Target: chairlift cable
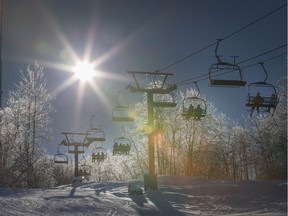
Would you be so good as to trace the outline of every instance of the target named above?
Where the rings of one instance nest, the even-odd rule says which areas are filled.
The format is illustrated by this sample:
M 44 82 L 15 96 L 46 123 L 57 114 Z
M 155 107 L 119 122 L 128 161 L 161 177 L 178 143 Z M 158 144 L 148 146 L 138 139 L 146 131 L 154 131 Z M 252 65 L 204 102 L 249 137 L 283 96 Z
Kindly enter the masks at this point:
M 193 81 L 189 81 L 187 82 L 181 81 L 184 82 L 180 84 L 176 84 L 179 85 L 177 86 L 190 84 L 195 82 L 195 80 L 196 78 L 200 77 L 205 76 L 205 77 L 206 78 L 198 79 L 196 81 L 196 82 L 200 82 L 208 79 L 206 77 L 207 75 L 208 77 L 208 74 L 204 74 L 206 75 L 202 75 L 197 77 L 193 79 L 191 80 Z M 287 52 L 280 54 L 276 56 L 274 56 L 268 59 L 261 61 L 261 62 L 265 63 L 263 62 L 267 62 L 269 61 L 280 57 L 287 54 Z M 242 69 L 251 67 L 259 64 L 259 62 L 255 63 L 242 67 L 240 68 Z M 225 72 L 215 75 L 216 76 L 217 76 L 229 73 L 232 71 L 227 71 L 229 72 Z
M 216 44 L 218 43 L 216 42 L 215 42 L 211 44 L 191 54 L 188 54 L 190 55 L 183 57 L 185 58 L 180 59 L 175 62 L 171 64 L 166 66 L 159 70 L 156 71 L 159 72 L 160 72 L 177 64 L 197 54 L 215 45 Z
M 238 33 L 251 26 L 265 18 L 273 14 L 279 10 L 287 6 L 287 4 L 285 4 L 280 7 L 276 9 L 253 21 L 235 31 L 224 37 L 220 40 L 224 40 Z M 159 70 L 156 70 L 156 73 L 160 72 L 177 64 L 199 53 L 211 47 L 218 43 L 219 43 L 219 39 L 218 41 L 211 44 L 199 50 L 180 59 L 173 63 L 166 66 Z M 181 85 L 187 84 L 189 83 L 185 83 L 191 79 L 187 80 L 186 80 L 176 83 L 176 85 L 183 84 Z M 259 56 L 264 55 L 270 52 L 272 52 L 279 48 L 275 48 L 275 49 L 255 57 L 253 57 L 253 59 L 259 57 Z M 200 75 L 202 76 L 198 76 L 197 78 L 205 77 L 208 75 Z M 206 80 L 207 78 L 200 79 L 196 81 L 199 81 Z M 243 63 L 252 59 L 247 59 L 249 60 L 242 61 L 241 63 Z M 192 78 L 194 81 L 192 82 L 195 82 L 195 76 L 194 78 Z M 112 123 L 109 123 L 106 127 L 110 125 Z M 286 45 L 284 45 L 280 47 L 281 48 L 284 46 L 288 46 Z M 238 64 L 240 64 L 239 62 Z
M 241 64 L 254 59 L 264 55 L 268 54 L 284 47 L 287 47 L 287 43 L 271 50 L 265 52 L 254 57 L 252 57 L 248 59 L 242 61 L 237 64 Z
M 78 127 L 76 131 L 78 131 L 84 127 L 84 126 L 88 125 L 89 122 L 91 125 L 91 118 L 90 116 L 89 120 L 85 121 L 80 127 Z M 95 115 L 92 115 L 94 118 L 99 115 L 102 111 L 103 110 L 99 110 Z
M 283 53 L 282 53 L 278 55 L 277 55 L 265 60 L 264 60 L 260 62 L 264 62 L 263 63 L 277 58 L 287 54 L 287 52 Z M 241 66 L 242 70 L 244 68 L 248 68 L 256 65 L 260 63 L 257 63 L 259 62 L 255 63 L 242 67 Z
M 246 25 L 239 29 L 235 31 L 223 38 L 223 40 L 224 40 L 232 36 L 245 29 L 254 24 L 267 17 L 271 15 L 284 7 L 288 6 L 286 5 L 288 4 L 285 4 L 280 7 L 274 10 L 259 18 Z
M 237 30 L 222 38 L 222 40 L 224 40 L 240 32 L 263 19 L 273 14 L 279 10 L 287 6 L 287 4 L 285 4 L 278 8 L 257 19 L 240 28 Z M 203 51 L 216 44 L 218 43 L 216 42 L 213 43 L 197 51 L 182 58 L 178 60 L 173 63 L 166 66 L 156 72 L 160 72 L 181 62 Z
M 195 82 L 196 79 L 196 83 L 198 81 L 202 81 L 207 79 L 208 74 L 203 74 L 205 75 L 200 75 L 192 78 L 181 81 L 175 84 L 178 85 L 184 85 L 189 84 Z M 282 45 L 278 47 L 273 49 L 260 54 L 250 58 L 242 61 L 238 63 L 238 65 L 254 59 L 270 53 L 287 46 L 287 44 L 283 44 L 285 45 Z M 280 55 L 275 56 L 277 57 L 272 57 L 271 61 L 273 59 L 281 56 L 285 54 L 285 53 L 283 54 L 283 53 Z M 241 67 L 242 70 L 245 67 Z M 221 74 L 217 74 L 220 75 L 225 74 L 223 73 Z M 202 78 L 202 79 L 198 79 L 200 78 Z M 201 77 L 206 77 L 204 78 Z M 265 61 L 267 61 L 266 59 Z M 226 71 L 225 73 L 227 73 Z
M 251 22 L 235 31 L 224 37 L 220 40 L 224 40 L 238 33 L 260 21 L 273 14 L 279 10 L 287 6 L 287 4 L 285 4 L 277 8 L 261 17 Z M 173 63 L 166 66 L 159 70 L 156 70 L 156 72 L 160 72 L 177 64 L 180 63 L 185 60 L 207 49 L 213 46 L 219 42 L 217 41 L 201 49 L 178 60 Z M 196 78 L 198 78 L 205 77 L 208 75 L 204 74 L 206 75 L 201 75 Z M 177 85 L 183 82 L 186 82 L 186 80 L 184 81 L 182 81 L 177 84 L 176 82 L 176 86 Z M 200 79 L 201 82 L 204 79 Z M 196 79 L 195 78 L 191 78 L 194 79 Z

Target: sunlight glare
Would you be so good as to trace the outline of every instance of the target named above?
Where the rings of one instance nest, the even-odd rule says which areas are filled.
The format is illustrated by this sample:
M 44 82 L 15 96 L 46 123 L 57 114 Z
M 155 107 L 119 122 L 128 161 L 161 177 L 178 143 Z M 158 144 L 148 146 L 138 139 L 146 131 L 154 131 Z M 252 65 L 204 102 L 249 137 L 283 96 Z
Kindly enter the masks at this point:
M 75 67 L 74 70 L 76 76 L 82 81 L 87 81 L 92 79 L 94 75 L 95 72 L 93 64 L 91 64 L 87 62 L 78 62 Z

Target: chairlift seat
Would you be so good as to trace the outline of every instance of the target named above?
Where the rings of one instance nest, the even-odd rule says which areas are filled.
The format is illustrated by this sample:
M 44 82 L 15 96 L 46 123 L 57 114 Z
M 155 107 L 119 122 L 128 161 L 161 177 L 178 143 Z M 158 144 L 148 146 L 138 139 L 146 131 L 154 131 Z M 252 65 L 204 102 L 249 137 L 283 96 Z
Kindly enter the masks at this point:
M 248 107 L 252 107 L 250 116 L 251 115 L 252 115 L 255 107 L 260 108 L 267 108 L 265 109 L 259 109 L 258 111 L 270 112 L 270 108 L 273 108 L 273 112 L 272 115 L 273 115 L 276 109 L 279 100 L 275 86 L 271 84 L 266 82 L 267 76 L 267 74 L 265 70 L 264 70 L 266 74 L 266 79 L 263 81 L 251 83 L 249 83 L 248 88 L 248 94 L 246 100 L 247 101 L 245 105 Z M 255 96 L 257 92 L 261 93 L 261 97 L 263 98 L 263 103 L 259 104 L 255 104 L 254 100 L 256 96 Z M 275 95 L 274 96 L 274 97 L 271 96 Z
M 88 143 L 85 143 L 86 146 L 89 142 L 90 144 L 95 141 L 96 142 L 101 142 L 105 141 L 105 138 L 103 137 L 87 137 L 86 140 Z
M 88 136 L 87 134 L 86 138 L 85 143 L 87 145 L 89 143 L 91 144 L 93 142 L 101 142 L 105 141 L 105 136 L 104 131 L 98 128 L 92 128 L 88 130 L 87 131 Z
M 103 162 L 106 158 L 107 160 L 107 150 L 105 148 L 101 147 L 97 147 L 97 148 L 93 150 L 93 154 L 91 155 L 92 159 L 92 162 L 98 161 L 96 162 Z
M 195 116 L 190 114 L 186 111 L 182 113 L 181 116 L 186 117 L 195 117 Z M 206 116 L 206 112 L 203 110 L 200 116 L 201 117 L 205 117 Z
M 214 79 L 210 79 L 210 81 L 211 85 L 216 86 L 228 86 L 243 87 L 245 86 L 247 82 L 246 81 L 238 80 L 222 80 Z
M 131 143 L 130 139 L 124 137 L 121 137 L 114 139 L 113 151 L 113 155 L 129 155 L 129 153 L 131 149 Z
M 268 107 L 272 108 L 277 106 L 277 101 L 271 101 L 271 98 L 269 97 L 263 97 L 263 103 L 257 106 L 261 107 L 270 108 Z M 253 96 L 251 96 L 247 98 L 247 101 L 246 106 L 252 107 L 255 106 L 254 99 L 255 97 Z
M 55 164 L 68 164 L 68 161 L 54 161 Z
M 54 156 L 54 163 L 61 164 L 68 164 L 68 156 L 65 154 L 59 153 L 55 155 Z
M 135 120 L 134 117 L 124 117 L 116 116 L 112 116 L 112 120 L 116 122 L 133 122 Z
M 206 102 L 201 98 L 197 96 L 191 96 L 193 97 L 188 97 L 183 100 L 183 110 L 181 115 L 185 117 L 187 118 L 185 119 L 190 119 L 192 116 L 194 119 L 195 120 L 200 120 L 201 118 L 206 116 L 207 108 Z M 201 109 L 201 113 L 198 113 L 200 112 L 194 108 L 198 106 L 199 105 Z M 190 112 L 189 108 L 191 105 L 193 109 Z M 196 114 L 195 111 L 195 109 L 196 110 Z
M 135 110 L 128 106 L 117 106 L 112 109 L 112 120 L 118 122 L 133 122 L 135 119 L 136 113 L 135 115 Z

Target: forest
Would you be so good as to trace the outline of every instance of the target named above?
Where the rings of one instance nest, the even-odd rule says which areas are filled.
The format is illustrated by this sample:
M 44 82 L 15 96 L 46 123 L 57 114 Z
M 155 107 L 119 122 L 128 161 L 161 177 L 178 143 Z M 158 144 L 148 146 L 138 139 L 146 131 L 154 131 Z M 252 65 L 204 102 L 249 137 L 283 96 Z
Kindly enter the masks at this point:
M 131 140 L 131 148 L 127 154 L 114 155 L 112 150 L 107 150 L 107 156 L 105 160 L 92 162 L 91 155 L 84 155 L 84 160 L 80 160 L 79 169 L 88 174 L 84 176 L 87 181 L 103 182 L 126 181 L 141 179 L 148 169 L 148 158 L 147 133 L 153 133 L 154 137 L 155 157 L 155 167 L 157 175 L 184 176 L 193 176 L 217 180 L 264 180 L 287 179 L 287 76 L 277 82 L 277 90 L 279 101 L 274 114 L 262 114 L 250 116 L 242 116 L 242 123 L 229 119 L 224 113 L 218 112 L 216 107 L 206 100 L 207 108 L 206 116 L 199 121 L 192 118 L 188 120 L 181 115 L 183 111 L 182 103 L 185 98 L 195 96 L 195 89 L 188 89 L 184 92 L 179 91 L 175 96 L 176 107 L 167 109 L 156 107 L 154 111 L 155 125 L 151 130 L 147 129 L 147 99 L 144 94 L 142 101 L 134 105 L 137 116 L 134 123 L 135 127 L 131 131 L 124 128 L 125 136 Z M 15 90 L 9 92 L 9 97 L 6 107 L 1 110 L 0 135 L 0 187 L 50 188 L 57 185 L 70 184 L 74 176 L 73 157 L 69 158 L 69 164 L 55 164 L 53 155 L 48 154 L 45 146 L 52 138 L 53 132 L 51 114 L 56 111 L 52 104 L 55 99 L 48 91 L 43 67 L 37 63 L 28 66 L 26 71 L 22 73 L 21 81 L 17 84 Z M 166 95 L 155 95 L 164 101 Z

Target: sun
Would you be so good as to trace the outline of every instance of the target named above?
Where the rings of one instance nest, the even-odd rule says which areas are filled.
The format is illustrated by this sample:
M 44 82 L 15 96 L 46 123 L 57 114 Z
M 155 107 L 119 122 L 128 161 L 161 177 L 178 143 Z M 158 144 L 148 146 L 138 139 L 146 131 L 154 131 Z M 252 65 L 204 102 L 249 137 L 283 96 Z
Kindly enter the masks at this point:
M 90 63 L 85 61 L 77 62 L 74 68 L 74 72 L 77 78 L 82 81 L 88 81 L 92 79 L 94 77 L 95 73 L 94 65 Z

